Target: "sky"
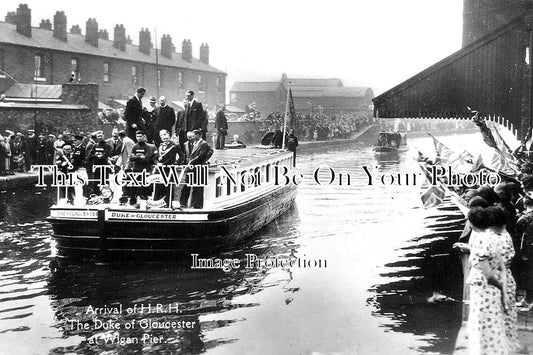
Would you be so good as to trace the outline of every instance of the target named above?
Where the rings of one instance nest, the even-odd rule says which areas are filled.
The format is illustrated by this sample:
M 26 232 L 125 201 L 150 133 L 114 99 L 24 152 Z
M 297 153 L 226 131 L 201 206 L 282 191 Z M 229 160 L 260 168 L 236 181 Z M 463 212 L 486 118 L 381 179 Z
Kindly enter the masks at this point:
M 462 0 L 333 0 L 326 1 L 280 0 L 257 1 L 251 0 L 204 0 L 190 1 L 172 0 L 130 1 L 104 0 L 79 1 L 71 0 L 51 0 L 47 1 L 25 0 L 32 11 L 32 25 L 37 27 L 41 19 L 52 19 L 57 10 L 65 11 L 68 29 L 77 23 L 85 34 L 85 24 L 88 18 L 96 18 L 100 29 L 107 29 L 111 40 L 115 24 L 124 24 L 127 33 L 137 44 L 140 28 L 148 28 L 152 34 L 152 43 L 157 30 L 159 48 L 161 34 L 170 34 L 177 51 L 181 53 L 181 41 L 186 38 L 192 41 L 194 57 L 198 58 L 200 43 L 209 43 L 211 65 L 226 72 L 228 89 L 237 81 L 278 81 L 285 72 L 289 77 L 340 78 L 346 86 L 369 86 L 378 95 L 460 49 L 462 32 Z M 7 12 L 16 10 L 21 0 L 1 0 L 0 14 L 2 21 Z

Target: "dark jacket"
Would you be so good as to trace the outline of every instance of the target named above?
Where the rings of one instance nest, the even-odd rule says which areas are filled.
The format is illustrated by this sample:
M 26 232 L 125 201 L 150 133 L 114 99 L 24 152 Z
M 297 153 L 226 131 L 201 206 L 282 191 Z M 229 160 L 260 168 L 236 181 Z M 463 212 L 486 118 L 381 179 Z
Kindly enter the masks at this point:
M 171 133 L 172 133 L 172 128 L 176 122 L 176 115 L 174 109 L 168 105 L 156 108 L 156 131 L 155 133 L 158 137 L 160 130 L 164 129 Z
M 101 141 L 96 143 L 92 146 L 88 156 L 88 166 L 99 165 L 109 165 L 108 157 L 110 158 L 111 148 L 105 141 Z
M 157 157 L 156 149 L 155 145 L 144 142 L 140 142 L 133 145 L 132 152 L 130 158 L 129 168 L 136 172 L 140 172 L 144 170 L 151 172 L 152 168 L 156 161 Z
M 215 122 L 215 129 L 217 129 L 219 133 L 220 134 L 224 136 L 227 135 L 227 131 L 228 127 L 227 119 L 225 115 L 223 110 L 219 110 L 216 115 Z
M 127 136 L 134 140 L 135 140 L 135 132 L 140 129 L 144 130 L 145 128 L 142 117 L 143 113 L 143 109 L 141 101 L 136 97 L 138 96 L 134 96 L 128 100 L 124 114 L 124 118 L 126 122 Z M 135 123 L 137 127 L 135 128 L 131 127 Z
M 191 165 L 205 165 L 213 154 L 213 149 L 207 144 L 208 143 L 201 138 L 196 145 L 195 145 L 191 151 L 190 147 L 189 142 L 185 143 L 185 151 L 186 159 L 185 163 Z
M 201 103 L 195 100 L 193 100 L 190 105 L 188 102 L 185 106 L 185 125 L 187 131 L 191 131 L 195 129 L 202 129 L 203 120 L 205 115 L 204 112 L 203 107 Z

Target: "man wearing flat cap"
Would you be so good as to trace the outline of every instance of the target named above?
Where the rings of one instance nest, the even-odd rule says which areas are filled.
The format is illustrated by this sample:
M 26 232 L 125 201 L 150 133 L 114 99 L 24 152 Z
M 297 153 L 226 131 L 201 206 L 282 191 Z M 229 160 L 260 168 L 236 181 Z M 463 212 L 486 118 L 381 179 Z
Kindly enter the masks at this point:
M 124 114 L 124 116 L 126 123 L 127 134 L 131 139 L 135 140 L 135 132 L 138 130 L 145 130 L 145 121 L 142 116 L 143 112 L 142 100 L 147 90 L 141 87 L 137 89 L 136 93 L 133 97 L 128 100 Z

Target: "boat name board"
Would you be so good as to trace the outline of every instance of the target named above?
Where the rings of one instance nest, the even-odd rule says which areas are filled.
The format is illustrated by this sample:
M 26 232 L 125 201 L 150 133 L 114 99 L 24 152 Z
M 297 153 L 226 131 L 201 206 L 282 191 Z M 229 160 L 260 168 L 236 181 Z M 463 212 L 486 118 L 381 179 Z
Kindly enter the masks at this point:
M 97 211 L 93 211 L 71 210 L 52 210 L 51 213 L 51 217 L 64 217 L 77 218 L 90 219 L 97 218 Z
M 193 220 L 207 220 L 207 214 L 203 213 L 202 214 L 166 213 L 144 212 L 141 211 L 137 212 L 109 211 L 106 211 L 106 220 L 131 220 L 144 221 L 148 220 L 161 221 Z

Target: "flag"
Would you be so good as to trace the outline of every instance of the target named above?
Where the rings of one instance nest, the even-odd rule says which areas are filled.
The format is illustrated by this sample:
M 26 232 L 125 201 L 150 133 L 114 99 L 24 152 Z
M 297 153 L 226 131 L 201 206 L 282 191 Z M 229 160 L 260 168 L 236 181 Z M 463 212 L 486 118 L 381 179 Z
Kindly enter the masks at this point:
M 434 143 L 437 157 L 436 162 L 445 165 L 450 166 L 453 171 L 457 173 L 468 173 L 472 169 L 472 165 L 473 157 L 469 152 L 465 150 L 461 153 L 457 153 L 445 145 L 437 139 L 432 135 L 428 133 L 432 138 Z
M 421 193 L 421 199 L 425 207 L 428 208 L 438 206 L 443 200 L 445 196 L 445 190 L 443 186 L 439 185 L 434 185 L 436 186 L 430 186 L 425 192 Z
M 500 134 L 497 127 L 496 123 L 490 121 L 486 123 L 492 134 L 493 138 L 496 144 L 496 149 L 501 156 L 500 161 L 500 165 L 497 171 L 500 171 L 508 175 L 519 175 L 519 169 L 517 159 L 513 156 L 512 151 L 507 144 Z
M 294 103 L 292 92 L 292 90 L 289 86 L 288 96 L 289 106 L 288 115 L 289 113 L 289 129 L 294 129 L 296 132 L 297 128 L 297 118 Z
M 418 158 L 418 162 L 420 167 L 426 176 L 426 180 L 422 186 L 422 191 L 420 197 L 425 208 L 429 208 L 437 206 L 442 202 L 444 198 L 446 193 L 446 189 L 439 180 L 436 185 L 429 185 L 428 181 L 431 181 L 431 174 L 429 169 L 432 165 L 430 161 L 419 151 Z

